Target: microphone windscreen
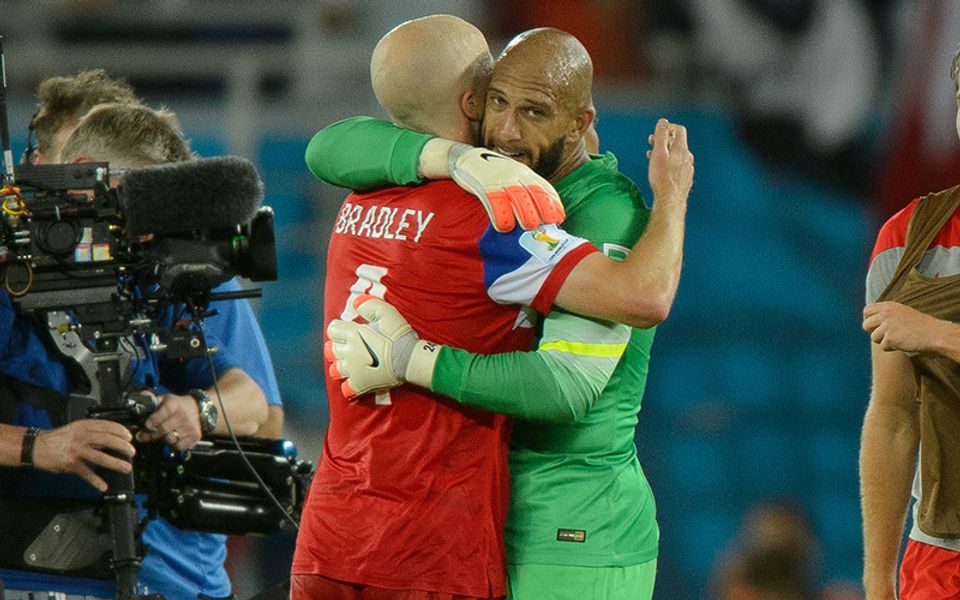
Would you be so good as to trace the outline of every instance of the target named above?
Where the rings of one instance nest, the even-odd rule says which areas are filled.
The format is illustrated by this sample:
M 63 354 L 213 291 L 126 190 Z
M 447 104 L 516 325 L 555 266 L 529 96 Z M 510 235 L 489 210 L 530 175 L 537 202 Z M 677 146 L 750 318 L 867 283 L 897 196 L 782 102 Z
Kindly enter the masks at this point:
M 253 164 L 246 159 L 235 156 L 223 156 L 170 163 L 126 171 L 122 177 L 118 192 L 128 235 L 135 236 L 146 234 L 176 234 L 194 231 L 224 228 L 251 221 L 263 198 L 263 184 Z

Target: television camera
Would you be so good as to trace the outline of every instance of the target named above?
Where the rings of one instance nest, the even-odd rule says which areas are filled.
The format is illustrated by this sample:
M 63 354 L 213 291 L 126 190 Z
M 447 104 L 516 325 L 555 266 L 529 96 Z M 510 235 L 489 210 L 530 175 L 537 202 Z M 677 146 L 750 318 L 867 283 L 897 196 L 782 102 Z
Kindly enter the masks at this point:
M 175 358 L 203 358 L 207 351 L 201 330 L 172 328 L 168 312 L 179 306 L 190 307 L 198 323 L 206 316 L 210 301 L 255 296 L 259 290 L 219 293 L 211 290 L 236 274 L 257 281 L 276 279 L 272 210 L 258 207 L 262 194 L 260 181 L 251 163 L 236 157 L 221 157 L 128 171 L 113 185 L 107 163 L 65 165 L 15 166 L 15 184 L 0 189 L 0 279 L 20 311 L 45 320 L 59 349 L 80 366 L 90 387 L 70 397 L 67 420 L 89 416 L 119 421 L 135 431 L 155 408 L 147 396 L 131 392 L 122 385 L 119 343 L 130 337 L 147 340 L 151 349 Z M 111 489 L 105 497 L 110 514 L 124 507 L 124 516 L 110 516 L 112 528 L 123 533 L 132 565 L 137 551 L 128 541 L 136 518 L 130 490 L 147 493 L 147 507 L 179 528 L 237 534 L 268 533 L 280 529 L 287 518 L 297 518 L 312 467 L 297 457 L 292 443 L 281 441 L 243 440 L 238 448 L 227 439 L 204 440 L 183 454 L 156 443 L 135 461 L 135 480 L 118 482 L 125 476 L 106 472 Z M 57 563 L 26 565 L 57 572 Z M 215 207 L 204 211 L 201 201 Z
M 263 184 L 251 162 L 238 157 L 216 157 L 111 173 L 109 163 L 13 166 L 9 143 L 4 90 L 0 87 L 0 128 L 4 167 L 0 189 L 0 280 L 18 311 L 46 325 L 55 346 L 79 368 L 86 383 L 64 400 L 63 419 L 91 417 L 115 420 L 136 431 L 157 405 L 150 395 L 131 390 L 126 382 L 123 346 L 134 339 L 173 358 L 203 358 L 209 356 L 201 328 L 180 328 L 170 311 L 188 311 L 194 324 L 215 313 L 209 302 L 259 296 L 259 290 L 216 292 L 215 287 L 237 275 L 259 282 L 277 279 L 272 209 L 261 206 Z M 234 438 L 205 439 L 187 452 L 176 452 L 158 442 L 140 450 L 131 475 L 103 471 L 108 488 L 98 509 L 109 524 L 112 554 L 108 563 L 116 578 L 118 599 L 135 598 L 140 559 L 136 494 L 145 494 L 148 513 L 163 516 L 178 528 L 236 534 L 269 533 L 297 520 L 313 466 L 299 459 L 291 442 Z M 56 562 L 61 553 L 53 552 L 49 561 L 4 566 L 75 575 L 75 566 Z M 0 37 L 0 71 L 2 75 L 2 41 Z

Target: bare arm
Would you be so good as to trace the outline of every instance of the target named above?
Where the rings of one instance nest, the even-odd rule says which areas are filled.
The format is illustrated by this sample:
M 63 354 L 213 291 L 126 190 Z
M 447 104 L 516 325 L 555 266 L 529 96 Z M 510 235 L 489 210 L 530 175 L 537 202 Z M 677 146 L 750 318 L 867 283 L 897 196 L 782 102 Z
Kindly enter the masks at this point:
M 227 434 L 226 420 L 222 414 L 224 410 L 236 435 L 254 435 L 268 420 L 268 411 L 265 396 L 256 382 L 240 369 L 232 368 L 225 372 L 217 379 L 223 406 L 221 410 L 216 389 L 212 386 L 205 390 L 216 403 L 221 414 L 213 433 L 219 435 Z M 188 395 L 168 394 L 160 397 L 160 408 L 147 419 L 146 425 L 152 432 L 148 434 L 137 434 L 141 442 L 163 438 L 179 450 L 190 448 L 201 438 L 201 430 L 198 406 L 194 398 Z
M 860 456 L 860 479 L 864 545 L 864 584 L 868 600 L 895 600 L 897 561 L 909 503 L 911 483 L 915 472 L 919 439 L 919 424 L 914 373 L 908 358 L 902 352 L 887 352 L 874 343 L 872 347 L 873 388 L 863 427 Z
M 655 198 L 653 210 L 645 231 L 625 261 L 613 261 L 598 254 L 583 259 L 572 271 L 557 295 L 555 304 L 568 311 L 643 328 L 654 326 L 666 318 L 674 300 L 680 276 L 687 201 L 693 178 L 693 156 L 687 145 L 686 128 L 660 119 L 650 140 L 654 147 L 648 152 L 650 182 Z
M 283 435 L 284 412 L 282 406 L 278 405 L 267 405 L 267 419 L 254 434 L 257 437 L 267 439 L 281 439 Z
M 235 368 L 224 372 L 218 380 L 219 388 L 223 403 L 223 408 L 226 412 L 235 435 L 254 435 L 267 421 L 269 413 L 265 396 L 260 388 L 253 379 L 242 370 Z M 221 416 L 213 433 L 217 435 L 223 435 L 228 433 L 225 420 Z M 211 387 L 207 391 L 216 402 L 217 391 Z

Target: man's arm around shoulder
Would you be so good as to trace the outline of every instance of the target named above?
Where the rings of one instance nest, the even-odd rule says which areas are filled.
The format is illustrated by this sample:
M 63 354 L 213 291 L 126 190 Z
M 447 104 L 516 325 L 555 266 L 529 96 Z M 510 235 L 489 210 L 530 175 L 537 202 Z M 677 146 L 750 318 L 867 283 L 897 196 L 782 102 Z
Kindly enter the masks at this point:
M 395 127 L 391 123 L 367 117 L 351 117 L 328 126 L 318 132 L 309 142 L 305 155 L 306 166 L 318 179 L 339 187 L 361 191 L 396 185 L 411 185 L 419 183 L 418 166 L 419 155 L 423 147 L 433 136 Z

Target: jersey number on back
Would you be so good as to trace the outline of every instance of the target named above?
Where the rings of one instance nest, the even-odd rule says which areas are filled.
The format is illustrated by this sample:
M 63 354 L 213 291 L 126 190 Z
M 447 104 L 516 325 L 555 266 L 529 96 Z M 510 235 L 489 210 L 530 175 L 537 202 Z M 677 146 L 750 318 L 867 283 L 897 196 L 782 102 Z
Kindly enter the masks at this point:
M 383 267 L 365 264 L 360 264 L 356 270 L 357 279 L 350 289 L 350 294 L 347 299 L 345 306 L 339 317 L 342 320 L 354 320 L 358 315 L 354 307 L 354 301 L 363 294 L 369 294 L 381 299 L 385 299 L 386 286 L 381 282 L 387 273 L 387 269 Z M 392 404 L 389 391 L 375 393 L 375 404 L 388 405 Z

